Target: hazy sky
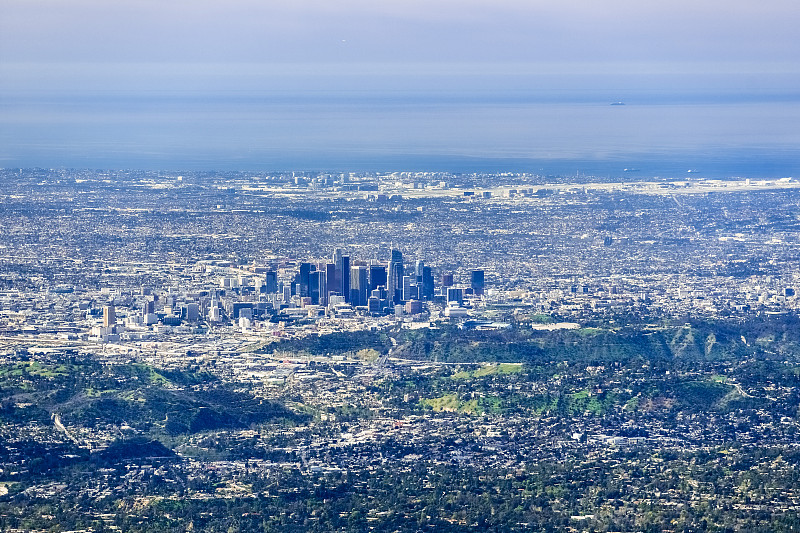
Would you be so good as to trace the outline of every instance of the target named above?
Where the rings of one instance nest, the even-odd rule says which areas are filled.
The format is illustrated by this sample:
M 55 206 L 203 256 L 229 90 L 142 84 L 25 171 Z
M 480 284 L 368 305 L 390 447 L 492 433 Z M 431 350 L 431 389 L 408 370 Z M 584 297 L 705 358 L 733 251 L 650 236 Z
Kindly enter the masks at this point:
M 464 0 L 211 1 L 205 0 L 3 0 L 0 4 L 0 54 L 2 86 L 7 90 L 131 89 L 281 88 L 312 79 L 324 84 L 327 78 L 334 88 L 358 88 L 380 80 L 412 77 L 423 82 L 447 75 L 471 78 L 528 75 L 568 76 L 605 73 L 636 76 L 715 74 L 757 87 L 789 87 L 797 80 L 800 46 L 797 36 L 800 8 L 795 0 L 669 0 L 557 0 L 502 0 L 486 1 Z M 406 79 L 400 89 L 415 85 Z

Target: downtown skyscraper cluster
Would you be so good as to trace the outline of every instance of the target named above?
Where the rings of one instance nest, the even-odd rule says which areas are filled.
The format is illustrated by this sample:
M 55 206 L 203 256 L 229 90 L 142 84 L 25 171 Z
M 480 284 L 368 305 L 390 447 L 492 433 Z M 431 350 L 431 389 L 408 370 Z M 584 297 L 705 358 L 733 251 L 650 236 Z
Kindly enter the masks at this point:
M 413 266 L 404 264 L 403 254 L 399 249 L 392 249 L 388 262 L 366 264 L 362 262 L 356 263 L 339 248 L 335 248 L 330 262 L 316 264 L 309 262 L 300 263 L 298 271 L 291 283 L 289 289 L 291 295 L 296 295 L 311 305 L 327 305 L 331 303 L 347 303 L 355 307 L 367 307 L 370 313 L 383 313 L 397 305 L 410 304 L 410 310 L 420 312 L 422 301 L 433 301 L 438 295 L 449 302 L 459 296 L 447 289 L 453 289 L 453 275 L 448 273 L 442 276 L 442 291 L 437 295 L 432 267 L 425 265 L 424 260 L 417 260 Z M 470 287 L 458 290 L 479 295 L 484 291 L 484 271 L 476 270 L 471 273 Z M 274 292 L 277 287 L 269 281 L 276 279 L 268 273 L 265 292 Z

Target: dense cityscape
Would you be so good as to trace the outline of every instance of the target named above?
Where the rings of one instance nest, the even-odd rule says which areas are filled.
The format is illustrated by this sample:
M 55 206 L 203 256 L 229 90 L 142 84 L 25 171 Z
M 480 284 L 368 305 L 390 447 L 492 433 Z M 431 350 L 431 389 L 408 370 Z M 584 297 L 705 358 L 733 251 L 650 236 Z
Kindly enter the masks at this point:
M 689 173 L 685 179 L 518 174 L 174 172 L 4 169 L 0 179 L 0 437 L 0 531 L 520 531 L 796 531 L 800 526 L 798 451 L 800 419 L 800 298 L 800 182 L 790 178 L 716 180 Z

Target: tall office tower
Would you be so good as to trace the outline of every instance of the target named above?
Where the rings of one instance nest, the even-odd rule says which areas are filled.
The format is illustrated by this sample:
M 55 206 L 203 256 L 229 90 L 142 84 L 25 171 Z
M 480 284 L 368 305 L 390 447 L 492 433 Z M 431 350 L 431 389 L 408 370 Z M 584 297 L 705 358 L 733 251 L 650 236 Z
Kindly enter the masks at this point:
M 332 289 L 339 293 L 340 295 L 345 296 L 341 291 L 342 287 L 342 260 L 343 254 L 341 248 L 336 248 L 332 256 L 332 261 L 335 267 L 334 277 L 329 279 L 329 283 Z
M 155 313 L 155 300 L 149 299 L 144 302 L 142 310 L 142 318 L 146 318 L 148 314 L 152 314 Z
M 375 289 L 380 286 L 386 287 L 387 283 L 387 277 L 386 266 L 382 265 L 370 265 L 369 270 L 369 290 L 371 291 Z
M 278 292 L 278 279 L 276 271 L 271 270 L 266 273 L 265 280 L 265 292 L 269 294 L 273 294 Z
M 460 306 L 463 302 L 463 290 L 460 288 L 448 287 L 446 295 L 448 303 L 457 302 Z
M 389 263 L 388 276 L 388 284 L 387 289 L 391 300 L 396 303 L 402 299 L 402 279 L 404 274 L 403 269 L 403 260 L 401 251 L 392 248 L 391 253 L 391 259 Z
M 453 286 L 453 274 L 451 273 L 443 273 L 442 276 L 442 284 L 443 290 L 444 288 Z
M 197 321 L 199 318 L 199 305 L 196 303 L 188 303 L 185 308 L 186 312 L 186 320 L 191 321 Z
M 217 322 L 221 321 L 221 314 L 218 301 L 216 300 L 212 300 L 209 308 L 208 315 L 208 320 L 213 322 Z
M 413 283 L 408 286 L 409 290 L 407 294 L 404 294 L 404 301 L 417 300 L 421 300 L 421 285 L 419 284 Z
M 346 302 L 350 302 L 350 257 L 342 255 L 341 258 L 341 287 L 340 291 Z
M 328 304 L 329 298 L 329 293 L 327 283 L 327 269 L 322 269 L 318 271 L 319 279 L 318 283 L 319 299 L 319 304 L 325 306 Z
M 350 290 L 351 298 L 351 304 L 354 306 L 366 306 L 369 292 L 368 277 L 368 271 L 366 266 L 355 266 L 351 268 L 351 286 Z
M 422 299 L 432 300 L 434 295 L 434 280 L 431 267 L 425 266 L 423 267 L 422 282 Z
M 359 289 L 356 287 L 351 285 L 350 290 L 349 288 L 350 296 L 349 302 L 352 306 L 356 306 L 360 305 L 359 298 Z M 357 273 L 351 267 L 351 284 L 357 283 L 356 279 Z
M 475 295 L 480 296 L 484 294 L 485 282 L 485 275 L 483 270 L 473 270 L 471 273 L 471 287 Z
M 326 286 L 327 284 L 326 298 L 329 302 L 330 295 L 338 293 L 338 287 L 336 284 L 336 267 L 334 263 L 329 263 L 325 265 L 326 279 Z
M 421 284 L 422 280 L 424 267 L 424 261 L 422 260 L 417 260 L 415 264 L 415 272 L 416 282 Z
M 411 293 L 412 283 L 413 276 L 405 275 L 402 279 L 402 300 L 407 301 L 412 299 Z
M 298 295 L 301 297 L 309 297 L 310 283 L 311 263 L 301 263 L 299 269 L 299 284 Z
M 312 271 L 309 275 L 309 290 L 308 295 L 311 299 L 311 303 L 314 305 L 318 305 L 320 302 L 320 272 L 316 271 Z
M 116 324 L 115 308 L 114 305 L 103 306 L 103 326 L 107 328 L 112 326 Z

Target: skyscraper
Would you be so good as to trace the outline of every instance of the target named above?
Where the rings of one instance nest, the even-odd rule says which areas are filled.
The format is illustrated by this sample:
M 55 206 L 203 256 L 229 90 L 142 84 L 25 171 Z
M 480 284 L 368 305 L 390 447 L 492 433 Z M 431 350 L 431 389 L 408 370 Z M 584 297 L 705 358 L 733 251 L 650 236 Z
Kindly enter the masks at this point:
M 368 275 L 368 271 L 366 266 L 355 266 L 351 268 L 351 304 L 354 306 L 366 306 L 369 292 Z
M 345 298 L 345 302 L 350 302 L 350 256 L 341 256 L 341 295 Z
M 387 287 L 387 275 L 386 266 L 382 265 L 370 265 L 369 270 L 369 288 L 370 292 L 380 286 Z
M 422 273 L 422 299 L 428 300 L 432 300 L 434 296 L 434 280 L 431 267 L 425 266 L 424 265 Z
M 334 265 L 338 265 L 341 261 L 341 258 L 343 254 L 341 248 L 335 248 L 332 257 L 332 261 Z
M 142 310 L 142 318 L 146 318 L 148 314 L 155 314 L 155 303 L 153 299 L 149 299 L 144 302 Z
M 327 288 L 326 293 L 326 305 L 328 301 L 329 303 L 329 298 L 332 293 L 338 293 L 338 288 L 339 288 L 336 284 L 336 267 L 335 263 L 329 263 L 325 265 L 326 279 L 326 284 Z
M 416 283 L 421 283 L 422 281 L 424 266 L 424 261 L 422 260 L 417 260 L 415 264 L 415 270 L 414 274 L 416 278 Z
M 396 249 L 391 249 L 391 259 L 389 263 L 388 274 L 388 283 L 387 289 L 391 300 L 396 303 L 402 300 L 402 279 L 404 274 L 403 267 L 403 259 L 401 251 Z
M 402 300 L 407 301 L 412 299 L 412 286 L 416 287 L 412 283 L 414 276 L 405 275 L 402 279 Z M 413 297 L 416 298 L 416 296 Z
M 480 296 L 484 294 L 485 282 L 484 270 L 473 270 L 471 273 L 471 287 L 475 295 Z
M 318 303 L 321 305 L 328 305 L 328 296 L 329 292 L 327 284 L 327 269 L 320 269 L 318 272 Z
M 311 263 L 301 263 L 299 271 L 299 282 L 298 295 L 301 297 L 308 297 L 310 294 L 310 275 L 312 266 Z
M 265 292 L 271 294 L 275 294 L 278 290 L 278 280 L 276 271 L 271 270 L 266 272 L 265 279 Z
M 114 305 L 103 306 L 103 326 L 107 328 L 116 325 L 115 309 Z
M 447 303 L 456 302 L 460 305 L 463 303 L 463 290 L 460 288 L 448 287 L 446 293 Z
M 443 273 L 442 276 L 442 287 L 444 288 L 453 286 L 454 280 L 453 274 L 451 273 Z
M 335 248 L 332 258 L 334 266 L 334 276 L 328 279 L 329 286 L 332 290 L 344 297 L 345 295 L 342 289 L 343 287 L 342 280 L 343 276 L 342 261 L 343 256 L 341 248 Z
M 309 290 L 308 295 L 311 299 L 311 303 L 314 305 L 318 305 L 320 302 L 320 272 L 314 271 L 309 273 Z
M 185 308 L 185 316 L 186 320 L 193 322 L 199 320 L 199 305 L 193 302 L 187 304 Z

